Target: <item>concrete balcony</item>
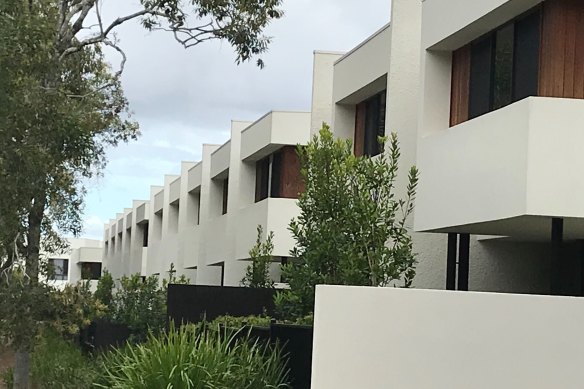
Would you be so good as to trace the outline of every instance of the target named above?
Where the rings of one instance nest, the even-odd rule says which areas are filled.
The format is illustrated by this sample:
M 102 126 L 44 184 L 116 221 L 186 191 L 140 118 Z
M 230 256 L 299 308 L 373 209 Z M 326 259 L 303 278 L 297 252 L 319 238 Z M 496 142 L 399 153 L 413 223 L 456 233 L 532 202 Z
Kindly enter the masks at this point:
M 241 159 L 247 162 L 252 161 L 256 161 L 274 152 L 283 146 L 291 145 L 304 144 L 308 142 L 310 135 L 310 113 L 300 112 L 271 112 L 266 115 L 242 131 L 241 138 Z
M 387 82 L 386 75 L 390 66 L 391 34 L 391 29 L 389 23 L 374 34 L 335 62 L 334 67 L 334 77 L 333 100 L 335 103 L 348 104 L 356 104 L 387 87 Z
M 483 0 L 479 1 L 457 0 L 423 0 L 422 45 L 423 49 L 442 50 L 452 51 L 490 31 L 494 28 L 520 15 L 540 3 L 542 0 Z
M 580 167 L 584 166 L 584 154 L 581 147 L 584 142 L 583 124 L 584 100 L 532 97 L 451 128 L 430 132 L 419 140 L 418 161 L 421 177 L 415 212 L 415 227 L 416 231 L 465 233 L 487 235 L 507 236 L 524 240 L 549 240 L 552 218 L 564 218 L 564 239 L 581 239 L 584 235 L 584 182 L 579 175 Z
M 288 228 L 291 220 L 300 214 L 296 199 L 268 198 L 240 210 L 237 220 L 236 233 L 236 249 L 235 251 L 236 259 L 240 260 L 249 258 L 249 250 L 253 247 L 256 242 L 257 234 L 257 226 L 262 225 L 266 234 L 273 230 L 274 234 L 274 244 L 273 257 L 288 257 L 294 245 L 294 241 Z

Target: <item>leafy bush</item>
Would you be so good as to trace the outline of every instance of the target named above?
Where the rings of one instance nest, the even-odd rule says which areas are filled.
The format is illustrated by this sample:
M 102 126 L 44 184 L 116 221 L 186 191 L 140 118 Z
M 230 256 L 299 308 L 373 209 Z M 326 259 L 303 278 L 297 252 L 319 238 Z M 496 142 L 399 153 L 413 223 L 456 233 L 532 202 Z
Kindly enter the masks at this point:
M 94 295 L 96 299 L 100 301 L 103 304 L 108 307 L 111 305 L 113 298 L 114 281 L 112 275 L 107 269 L 103 269 L 102 275 L 99 279 L 96 291 Z
M 268 316 L 256 316 L 238 317 L 226 315 L 217 318 L 210 323 L 210 328 L 216 328 L 220 326 L 233 329 L 239 329 L 243 328 L 247 326 L 256 327 L 269 327 L 272 319 Z
M 388 139 L 381 138 L 380 142 L 387 141 L 388 147 L 384 152 L 374 158 L 353 156 L 351 141 L 336 140 L 328 126 L 324 125 L 319 134 L 312 139 L 307 146 L 298 149 L 301 162 L 301 174 L 306 186 L 298 201 L 300 215 L 292 221 L 289 228 L 296 242 L 290 255 L 296 259 L 283 267 L 283 274 L 290 286 L 290 290 L 278 293 L 276 300 L 278 313 L 287 319 L 305 316 L 313 311 L 315 286 L 319 284 L 372 286 L 387 286 L 402 282 L 405 287 L 410 287 L 415 273 L 415 257 L 412 240 L 405 224 L 412 212 L 418 179 L 418 171 L 414 166 L 410 169 L 404 197 L 399 199 L 395 194 L 400 154 L 399 142 L 395 133 Z
M 167 388 L 187 388 L 194 389 L 201 388 L 248 389 L 289 388 L 287 381 L 287 371 L 280 347 L 272 347 L 257 341 L 253 341 L 248 337 L 237 336 L 237 332 L 227 330 L 221 331 L 203 326 L 191 326 L 184 326 L 177 330 L 171 327 L 170 331 L 157 337 L 150 335 L 146 343 L 138 345 L 127 345 L 124 349 L 116 350 L 105 356 L 103 367 L 104 374 L 98 386 L 103 388 L 126 389 L 135 388 L 152 389 Z
M 98 373 L 95 362 L 83 355 L 79 347 L 75 344 L 65 340 L 58 334 L 50 331 L 45 331 L 42 335 L 40 341 L 35 348 L 32 354 L 31 368 L 32 380 L 38 388 L 47 389 L 57 388 L 60 389 L 78 389 L 90 388 L 97 377 Z
M 156 274 L 145 278 L 137 274 L 122 277 L 119 282 L 119 286 L 112 292 L 113 280 L 109 272 L 99 280 L 95 296 L 98 300 L 103 302 L 109 300 L 107 311 L 108 318 L 115 323 L 126 325 L 130 329 L 132 341 L 145 341 L 149 332 L 157 333 L 165 329 L 167 317 L 167 290 L 168 284 L 186 284 L 190 281 L 183 276 L 176 278 L 174 266 L 172 263 L 169 272 L 169 278 L 160 281 Z
M 247 267 L 245 277 L 242 279 L 241 284 L 246 287 L 257 288 L 274 288 L 274 282 L 270 277 L 270 267 L 273 258 L 272 254 L 274 247 L 273 242 L 274 234 L 271 230 L 267 236 L 265 242 L 262 242 L 263 230 L 262 225 L 257 225 L 257 236 L 256 243 L 249 252 L 249 255 L 252 263 Z
M 10 368 L 0 374 L 0 378 L 4 385 L 6 389 L 12 389 L 14 384 L 13 372 L 13 368 Z

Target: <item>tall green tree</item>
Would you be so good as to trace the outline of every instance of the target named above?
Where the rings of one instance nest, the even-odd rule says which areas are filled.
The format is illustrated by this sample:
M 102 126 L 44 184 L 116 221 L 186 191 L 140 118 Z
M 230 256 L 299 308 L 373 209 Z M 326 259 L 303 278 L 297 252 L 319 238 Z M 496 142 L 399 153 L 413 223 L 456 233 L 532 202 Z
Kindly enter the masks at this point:
M 387 143 L 385 151 L 374 158 L 353 156 L 351 141 L 336 139 L 326 124 L 307 146 L 298 150 L 301 161 L 301 174 L 307 187 L 298 200 L 301 215 L 292 221 L 289 228 L 296 242 L 290 255 L 296 259 L 282 269 L 291 290 L 282 292 L 276 301 L 280 311 L 292 316 L 300 317 L 313 313 L 315 286 L 319 284 L 372 286 L 387 286 L 397 284 L 410 287 L 415 273 L 416 261 L 411 238 L 406 223 L 413 210 L 413 205 L 418 179 L 418 170 L 414 167 L 410 168 L 405 194 L 402 199 L 396 195 L 400 150 L 397 135 L 393 134 L 387 139 L 379 139 Z
M 41 241 L 45 251 L 60 251 L 67 245 L 59 237 L 64 233 L 78 234 L 82 228 L 81 217 L 85 179 L 100 173 L 106 162 L 105 148 L 138 137 L 138 126 L 130 117 L 127 103 L 119 80 L 127 58 L 115 35 L 116 28 L 129 21 L 138 20 L 149 30 L 169 30 L 185 48 L 213 39 L 225 40 L 234 47 L 237 62 L 247 61 L 265 52 L 270 41 L 262 32 L 272 20 L 281 17 L 280 0 L 138 0 L 135 11 L 106 22 L 102 15 L 105 5 L 102 0 L 3 0 L 0 4 L 0 187 L 3 191 L 0 203 L 0 282 L 8 282 L 12 278 L 24 289 L 29 290 L 39 287 L 39 276 Z M 15 388 L 28 388 L 28 360 L 37 328 L 32 326 L 20 328 L 25 336 L 18 336 Z M 114 69 L 105 61 L 102 50 L 105 45 L 113 48 L 120 56 L 120 64 Z M 12 277 L 15 264 L 24 266 L 26 277 Z M 42 323 L 42 317 L 30 317 L 28 323 Z M 264 66 L 260 58 L 257 65 Z

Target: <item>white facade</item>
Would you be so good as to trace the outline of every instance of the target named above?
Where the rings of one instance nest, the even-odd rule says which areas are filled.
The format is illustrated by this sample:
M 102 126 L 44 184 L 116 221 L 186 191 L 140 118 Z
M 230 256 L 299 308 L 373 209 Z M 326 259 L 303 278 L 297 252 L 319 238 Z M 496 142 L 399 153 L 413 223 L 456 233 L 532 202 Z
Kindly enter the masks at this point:
M 356 140 L 358 107 L 383 93 L 385 134 L 397 132 L 402 150 L 397 195 L 403 195 L 409 166 L 417 165 L 421 174 L 414 217 L 410 220 L 418 262 L 415 287 L 444 289 L 447 281 L 448 235 L 470 234 L 468 284 L 469 290 L 527 293 L 550 293 L 553 249 L 550 244 L 550 220 L 563 218 L 563 240 L 574 240 L 584 236 L 584 185 L 569 173 L 569 167 L 584 164 L 578 146 L 584 140 L 579 127 L 579 113 L 584 109 L 583 100 L 542 97 L 531 97 L 451 127 L 452 52 L 542 2 L 535 0 L 489 0 L 474 4 L 460 0 L 393 1 L 390 22 L 346 54 L 324 51 L 314 52 L 314 63 L 311 113 L 272 112 L 253 123 L 232 121 L 230 140 L 223 145 L 203 145 L 202 161 L 182 164 L 180 175 L 166 177 L 162 186 L 152 187 L 150 200 L 137 201 L 110 221 L 105 229 L 105 266 L 115 274 L 164 274 L 173 262 L 179 274 L 186 274 L 194 283 L 237 285 L 243 276 L 249 251 L 255 241 L 256 225 L 275 233 L 274 257 L 287 257 L 293 244 L 287 225 L 298 212 L 294 198 L 269 197 L 256 202 L 256 179 L 258 164 L 282 148 L 303 144 L 327 122 L 338 137 Z M 576 273 L 581 264 L 568 260 L 565 273 Z M 569 255 L 580 249 L 571 242 L 562 248 Z M 581 280 L 572 282 L 571 291 L 580 288 Z M 274 278 L 278 279 L 278 266 L 274 265 Z M 148 230 L 147 243 L 142 236 Z
M 503 294 L 380 288 L 317 286 L 312 368 L 312 389 L 370 389 L 389 388 L 412 389 L 472 389 L 556 388 L 575 389 L 581 387 L 584 374 L 581 366 L 584 361 L 584 336 L 581 329 L 584 324 L 584 300 L 578 298 Z
M 296 146 L 306 144 L 310 136 L 310 113 L 294 112 L 271 112 L 254 122 L 233 121 L 231 125 L 231 139 L 223 145 L 203 145 L 202 159 L 199 163 L 182 162 L 180 175 L 165 177 L 164 186 L 152 187 L 150 201 L 137 201 L 105 226 L 105 243 L 104 266 L 116 277 L 138 273 L 144 276 L 157 274 L 165 278 L 172 262 L 178 275 L 186 275 L 194 284 L 238 286 L 249 263 L 249 251 L 256 242 L 256 227 L 261 224 L 265 233 L 274 231 L 274 256 L 277 260 L 288 257 L 293 244 L 288 227 L 291 220 L 299 214 L 293 189 L 286 186 L 290 177 L 286 175 L 298 167 L 288 164 Z M 257 185 L 258 164 L 262 161 L 272 161 L 274 154 L 281 155 L 279 193 L 274 192 L 272 180 L 276 174 L 276 166 L 270 163 L 266 198 L 258 198 Z M 279 263 L 274 263 L 272 274 L 274 280 L 279 281 Z
M 74 285 L 80 281 L 88 280 L 93 290 L 97 285 L 97 275 L 101 273 L 101 266 L 103 254 L 103 244 L 100 240 L 68 238 L 69 248 L 66 252 L 60 253 L 41 253 L 42 260 L 47 260 L 52 267 L 51 273 L 54 273 L 54 279 L 47 281 L 52 285 L 61 288 L 68 284 Z

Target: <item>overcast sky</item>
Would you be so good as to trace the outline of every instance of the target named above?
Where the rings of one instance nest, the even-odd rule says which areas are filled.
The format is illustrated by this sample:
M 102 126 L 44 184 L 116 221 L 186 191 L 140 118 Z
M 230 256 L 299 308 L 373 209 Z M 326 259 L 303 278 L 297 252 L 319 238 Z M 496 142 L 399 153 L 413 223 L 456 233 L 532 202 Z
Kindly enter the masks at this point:
M 221 144 L 227 140 L 231 119 L 254 120 L 271 110 L 310 110 L 313 50 L 348 51 L 389 21 L 390 0 L 284 0 L 285 17 L 271 24 L 266 33 L 274 38 L 269 52 L 263 56 L 266 66 L 262 71 L 253 64 L 235 65 L 233 49 L 227 43 L 210 42 L 185 50 L 169 34 L 162 32 L 148 33 L 136 23 L 127 24 L 118 30 L 118 37 L 128 57 L 123 79 L 123 85 L 135 118 L 139 122 L 142 134 L 139 140 L 108 151 L 109 163 L 103 177 L 89 181 L 86 200 L 84 237 L 101 239 L 103 235 L 103 224 L 127 207 L 131 207 L 133 199 L 149 199 L 150 185 L 162 185 L 165 174 L 179 174 L 181 161 L 199 161 L 203 142 Z M 110 0 L 104 4 L 104 12 L 112 14 L 127 12 L 130 2 Z

